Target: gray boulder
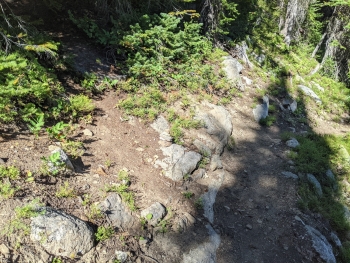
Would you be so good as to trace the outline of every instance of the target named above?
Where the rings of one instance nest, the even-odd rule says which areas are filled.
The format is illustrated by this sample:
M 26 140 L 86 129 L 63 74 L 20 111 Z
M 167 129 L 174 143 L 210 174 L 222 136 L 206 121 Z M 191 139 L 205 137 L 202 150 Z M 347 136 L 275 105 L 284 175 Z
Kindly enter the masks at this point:
M 323 194 L 322 188 L 321 185 L 314 175 L 310 174 L 307 174 L 307 180 L 313 185 L 315 190 L 317 194 L 317 195 L 321 197 Z
M 314 93 L 314 91 L 307 87 L 303 85 L 298 85 L 299 90 L 300 90 L 306 95 L 310 97 L 318 104 L 322 104 L 322 102 L 320 98 Z
M 263 119 L 265 119 L 268 115 L 269 102 L 269 98 L 266 96 L 264 96 L 263 99 L 263 104 L 257 105 L 253 110 L 254 119 L 258 122 Z
M 185 153 L 174 166 L 172 170 L 171 179 L 175 181 L 179 181 L 183 179 L 185 175 L 188 175 L 192 173 L 196 168 L 198 163 L 201 159 L 201 155 L 200 154 L 196 152 L 191 151 Z
M 210 145 L 206 144 L 210 149 L 212 148 L 215 150 L 211 153 L 220 155 L 223 151 L 224 147 L 225 147 L 232 132 L 233 127 L 232 125 L 231 116 L 227 110 L 223 106 L 218 106 L 208 103 L 203 103 L 201 108 L 197 110 L 198 112 L 196 118 L 204 123 L 204 127 L 207 133 L 210 137 L 210 141 L 214 142 L 213 146 L 211 142 Z
M 105 214 L 108 222 L 114 227 L 119 228 L 117 229 L 127 230 L 131 229 L 136 225 L 135 220 L 128 208 L 125 206 L 120 196 L 116 193 L 112 193 L 100 204 L 100 208 L 101 210 Z
M 141 211 L 141 217 L 145 218 L 147 219 L 149 224 L 153 226 L 156 226 L 159 222 L 165 215 L 166 214 L 166 210 L 164 206 L 158 202 L 156 202 L 149 207 Z M 148 217 L 146 216 L 151 215 L 151 219 L 146 218 Z
M 70 257 L 75 256 L 81 256 L 88 252 L 93 247 L 94 239 L 94 231 L 87 223 L 75 217 L 48 207 L 39 209 L 44 212 L 31 220 L 31 230 L 30 239 L 40 243 L 48 253 L 58 256 Z
M 333 173 L 329 168 L 326 172 L 326 175 L 329 180 L 333 182 L 335 181 L 335 177 Z
M 238 90 L 244 91 L 244 86 L 241 78 L 240 73 L 243 69 L 243 67 L 238 61 L 238 60 L 230 56 L 225 56 L 224 59 L 223 63 L 224 67 L 223 68 L 230 82 L 231 83 L 236 86 Z
M 305 225 L 305 227 L 312 240 L 313 246 L 316 251 L 323 260 L 327 263 L 336 263 L 336 261 L 335 256 L 334 256 L 332 247 L 324 235 L 322 235 L 319 231 L 308 225 Z
M 299 146 L 300 145 L 298 141 L 294 138 L 292 138 L 286 142 L 286 144 L 288 147 L 295 148 Z

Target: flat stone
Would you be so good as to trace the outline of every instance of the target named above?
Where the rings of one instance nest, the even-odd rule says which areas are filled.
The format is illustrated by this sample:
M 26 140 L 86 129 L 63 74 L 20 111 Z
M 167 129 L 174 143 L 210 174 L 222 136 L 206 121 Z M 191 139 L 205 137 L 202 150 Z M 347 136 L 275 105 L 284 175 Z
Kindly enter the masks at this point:
M 141 211 L 141 217 L 146 218 L 149 224 L 153 226 L 156 226 L 159 222 L 165 215 L 166 214 L 166 210 L 164 206 L 158 202 L 156 202 L 149 207 Z M 148 219 L 147 217 L 148 215 L 152 215 L 151 219 Z
M 252 230 L 253 228 L 251 224 L 247 224 L 246 227 L 247 229 Z
M 285 171 L 284 171 L 280 173 L 282 174 L 282 175 L 287 178 L 298 179 L 298 176 L 295 174 L 291 172 Z
M 93 132 L 92 131 L 88 129 L 84 129 L 83 132 L 84 135 L 89 136 L 93 136 Z
M 299 146 L 300 145 L 298 141 L 294 138 L 292 138 L 286 142 L 286 144 L 288 147 L 295 148 Z
M 298 85 L 299 90 L 300 90 L 306 95 L 310 97 L 318 104 L 322 104 L 322 102 L 320 98 L 314 93 L 314 91 L 307 87 L 303 85 Z
M 322 188 L 321 185 L 314 175 L 310 174 L 307 174 L 307 179 L 314 187 L 317 194 L 317 195 L 321 197 L 323 194 Z
M 94 245 L 94 231 L 87 223 L 73 216 L 57 210 L 47 207 L 40 209 L 43 213 L 32 219 L 30 226 L 31 226 L 31 230 L 30 239 L 33 241 L 39 242 L 42 247 L 49 253 L 58 256 L 70 257 L 73 255 L 79 255 L 81 256 L 88 252 Z

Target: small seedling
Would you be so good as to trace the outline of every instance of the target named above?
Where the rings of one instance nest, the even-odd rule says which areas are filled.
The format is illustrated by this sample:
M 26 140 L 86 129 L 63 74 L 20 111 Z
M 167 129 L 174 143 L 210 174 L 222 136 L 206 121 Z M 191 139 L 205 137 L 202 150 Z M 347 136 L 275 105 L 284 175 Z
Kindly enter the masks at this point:
M 44 114 L 40 114 L 36 119 L 29 119 L 29 123 L 28 126 L 31 132 L 37 137 L 38 137 L 40 131 L 44 125 L 45 124 L 44 119 Z
M 203 198 L 200 198 L 196 200 L 194 204 L 195 204 L 195 207 L 199 210 L 203 209 L 204 203 L 203 202 Z
M 189 192 L 184 192 L 182 193 L 185 198 L 190 199 L 194 194 L 195 193 Z
M 149 220 L 151 220 L 153 217 L 154 216 L 150 213 L 146 215 L 146 219 Z
M 95 235 L 97 241 L 103 241 L 108 239 L 113 236 L 114 232 L 115 233 L 113 228 L 112 227 L 108 227 L 100 226 L 99 228 L 98 226 L 97 233 Z
M 59 122 L 53 126 L 49 128 L 46 129 L 46 130 L 48 133 L 50 138 L 52 139 L 56 139 L 60 141 L 64 140 L 66 137 L 65 133 L 64 135 L 64 131 L 68 126 L 69 128 L 69 124 L 65 124 L 62 120 L 61 122 Z
M 65 182 L 63 186 L 62 184 L 59 189 L 56 193 L 56 196 L 60 198 L 66 198 L 73 197 L 75 196 L 74 189 L 69 187 L 69 183 L 67 182 Z

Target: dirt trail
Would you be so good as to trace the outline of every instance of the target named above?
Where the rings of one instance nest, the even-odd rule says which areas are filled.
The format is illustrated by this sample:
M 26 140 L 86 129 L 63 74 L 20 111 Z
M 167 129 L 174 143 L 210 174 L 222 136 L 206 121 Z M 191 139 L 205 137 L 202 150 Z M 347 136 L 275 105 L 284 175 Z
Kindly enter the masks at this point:
M 195 200 L 209 190 L 205 186 L 195 182 L 174 182 L 163 176 L 161 170 L 154 167 L 154 160 L 163 158 L 160 148 L 164 142 L 159 142 L 159 134 L 143 121 L 136 118 L 125 120 L 122 112 L 114 107 L 121 97 L 111 90 L 95 101 L 97 109 L 93 124 L 82 125 L 75 133 L 75 139 L 82 141 L 86 149 L 82 158 L 74 162 L 77 175 L 59 179 L 45 188 L 44 184 L 36 183 L 23 189 L 24 201 L 39 196 L 43 202 L 72 214 L 87 221 L 85 208 L 81 206 L 81 195 L 90 194 L 92 198 L 91 202 L 100 202 L 106 197 L 102 187 L 117 182 L 116 175 L 122 168 L 128 168 L 131 178 L 131 189 L 136 195 L 137 208 L 143 209 L 155 202 L 160 202 L 172 211 L 173 217 L 168 221 L 173 224 L 175 218 L 187 212 L 196 217 L 196 223 L 183 233 L 177 233 L 170 229 L 164 234 L 158 234 L 151 228 L 139 231 L 138 235 L 148 236 L 151 243 L 149 247 L 138 246 L 137 242 L 121 242 L 120 236 L 132 237 L 127 233 L 121 232 L 103 245 L 105 252 L 113 254 L 116 249 L 133 251 L 132 262 L 177 262 L 198 245 L 209 240 L 208 232 L 205 226 L 209 225 L 220 237 L 221 241 L 216 253 L 216 257 L 202 262 L 216 262 L 220 263 L 237 262 L 261 263 L 318 262 L 319 258 L 315 252 L 302 224 L 295 218 L 302 215 L 297 206 L 297 181 L 281 176 L 282 171 L 293 171 L 293 164 L 286 158 L 287 146 L 280 140 L 282 131 L 291 131 L 283 119 L 278 119 L 276 124 L 269 128 L 262 127 L 253 120 L 252 109 L 248 106 L 254 103 L 253 98 L 257 91 L 250 88 L 226 107 L 232 116 L 234 149 L 225 149 L 221 157 L 225 174 L 223 182 L 217 193 L 214 209 L 214 219 L 211 224 L 195 206 Z M 45 137 L 31 143 L 34 137 L 20 130 L 17 135 L 5 139 L 0 143 L 2 155 L 10 164 L 18 163 L 23 165 L 22 169 L 39 169 L 41 162 L 39 158 L 49 152 L 47 148 L 52 143 Z M 75 43 L 75 47 L 69 50 L 76 58 L 78 68 L 89 72 L 99 68 L 99 74 L 115 76 L 116 72 L 111 72 L 109 63 L 94 46 L 88 45 L 82 49 L 80 40 L 74 39 L 64 45 Z M 71 186 L 78 190 L 79 195 L 72 199 L 60 199 L 51 195 L 63 181 L 68 181 Z M 9 215 L 18 202 L 9 201 L 2 204 L 0 211 Z M 307 130 L 305 125 L 294 126 L 296 134 Z M 190 199 L 184 198 L 183 191 L 194 192 L 194 197 Z M 93 136 L 85 136 L 82 132 L 86 128 L 92 131 Z M 101 165 L 105 167 L 104 174 L 99 173 L 98 169 Z M 12 245 L 14 241 L 2 239 L 5 244 Z M 106 169 L 107 161 L 112 165 Z M 74 89 L 74 83 L 68 83 Z M 306 215 L 312 218 L 318 215 Z M 158 245 L 152 248 L 152 242 Z

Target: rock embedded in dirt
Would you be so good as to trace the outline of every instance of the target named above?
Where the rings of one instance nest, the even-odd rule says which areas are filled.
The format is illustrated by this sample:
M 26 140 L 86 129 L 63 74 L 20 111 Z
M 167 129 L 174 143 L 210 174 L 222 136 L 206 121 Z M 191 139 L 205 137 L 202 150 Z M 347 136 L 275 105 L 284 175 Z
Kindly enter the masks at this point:
M 310 97 L 318 104 L 322 104 L 322 102 L 320 98 L 314 93 L 314 91 L 307 87 L 303 85 L 298 85 L 299 90 L 300 90 L 306 95 Z
M 8 256 L 6 255 L 10 254 L 10 250 L 9 249 L 5 244 L 1 244 L 0 247 L 0 253 L 5 256 Z
M 286 142 L 286 144 L 288 147 L 295 148 L 299 146 L 300 145 L 298 141 L 294 138 L 292 138 Z
M 186 212 L 184 213 L 176 219 L 175 218 L 175 222 L 172 227 L 174 231 L 178 232 L 182 232 L 184 231 L 195 224 L 196 220 L 192 215 Z
M 283 107 L 291 111 L 291 112 L 295 112 L 297 108 L 297 102 L 295 100 L 288 98 L 284 98 L 286 99 L 283 99 L 282 103 Z
M 243 69 L 243 67 L 238 61 L 238 60 L 230 56 L 225 56 L 223 62 L 222 62 L 224 65 L 223 69 L 226 73 L 227 77 L 231 83 L 237 87 L 240 91 L 244 91 L 245 89 L 241 78 L 240 73 Z
M 184 176 L 187 175 L 191 174 L 196 168 L 199 161 L 201 160 L 202 156 L 198 153 L 191 151 L 190 152 L 186 152 L 175 164 L 172 170 L 172 172 L 170 178 L 175 181 L 179 181 L 183 180 Z
M 206 170 L 202 168 L 195 170 L 191 176 L 191 178 L 195 181 L 199 179 L 203 178 L 204 174 L 205 176 Z
M 221 160 L 219 155 L 216 154 L 212 156 L 210 165 L 210 169 L 211 171 L 215 171 L 217 169 L 222 169 L 223 167 Z
M 136 224 L 136 220 L 134 218 L 131 213 L 124 204 L 120 196 L 116 193 L 112 193 L 101 203 L 100 207 L 103 212 L 106 216 L 107 220 L 112 226 L 125 231 L 126 230 L 132 229 Z
M 313 247 L 317 252 L 322 259 L 327 263 L 336 263 L 336 261 L 335 256 L 334 256 L 332 247 L 329 243 L 325 236 L 320 233 L 319 231 L 312 227 L 308 225 L 305 225 L 305 227 L 312 240 L 313 246 Z
M 141 217 L 146 218 L 149 224 L 153 226 L 156 226 L 159 222 L 165 215 L 166 214 L 166 210 L 164 206 L 158 202 L 156 202 L 149 207 L 141 211 Z M 149 217 L 151 218 L 148 218 Z
M 215 263 L 216 261 L 216 251 L 220 245 L 221 241 L 220 237 L 210 225 L 209 224 L 205 226 L 208 230 L 209 237 L 209 241 L 198 245 L 196 248 L 192 249 L 187 253 L 186 252 L 183 256 L 183 263 Z
M 247 77 L 243 76 L 242 78 L 246 83 L 249 87 L 253 82 L 252 80 Z
M 313 185 L 318 196 L 320 197 L 324 194 L 323 193 L 321 185 L 314 175 L 310 174 L 307 174 L 307 180 Z
M 30 239 L 33 241 L 40 242 L 41 246 L 49 253 L 58 256 L 71 257 L 72 255 L 77 256 L 81 256 L 88 252 L 93 247 L 94 241 L 94 231 L 87 223 L 75 217 L 54 209 L 48 207 L 39 209 L 44 212 L 31 220 L 31 230 Z
M 169 133 L 170 127 L 168 121 L 161 115 L 158 116 L 158 117 L 150 126 L 160 134 L 160 139 L 162 140 L 171 142 L 172 140 L 172 138 Z
M 115 251 L 116 256 L 116 260 L 117 260 L 121 263 L 123 263 L 127 261 L 129 254 L 127 252 L 119 251 Z
M 266 96 L 264 96 L 263 99 L 263 104 L 257 105 L 253 110 L 254 119 L 258 122 L 263 119 L 265 119 L 268 115 L 269 102 L 269 98 Z
M 89 136 L 93 136 L 93 132 L 92 131 L 88 129 L 84 129 L 83 132 L 84 135 Z
M 295 174 L 291 172 L 286 171 L 282 171 L 281 173 L 283 176 L 287 178 L 298 179 L 298 176 Z
M 60 154 L 60 161 L 66 164 L 64 165 L 70 170 L 74 172 L 75 171 L 74 167 L 72 163 L 66 154 L 62 149 L 58 148 L 58 149 L 52 151 L 51 154 L 53 154 L 59 152 Z M 48 163 L 48 164 L 50 168 L 48 169 L 53 170 L 58 168 L 60 167 L 55 167 L 55 165 L 51 162 Z

